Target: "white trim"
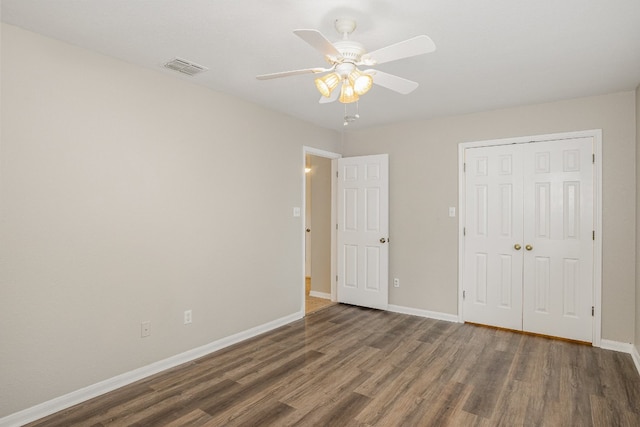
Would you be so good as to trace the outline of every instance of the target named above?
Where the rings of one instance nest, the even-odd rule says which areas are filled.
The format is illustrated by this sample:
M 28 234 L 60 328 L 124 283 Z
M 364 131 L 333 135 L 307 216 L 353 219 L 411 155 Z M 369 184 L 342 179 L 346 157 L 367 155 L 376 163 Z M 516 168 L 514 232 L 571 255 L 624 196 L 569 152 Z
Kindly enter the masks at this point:
M 464 263 L 465 248 L 464 235 L 464 229 L 466 222 L 466 198 L 464 197 L 465 191 L 465 178 L 464 174 L 465 162 L 465 151 L 467 145 L 463 143 L 458 144 L 458 313 L 457 320 L 460 324 L 464 322 L 463 311 L 463 291 Z
M 459 323 L 459 319 L 457 315 L 445 313 L 431 311 L 425 310 L 402 306 L 388 304 L 387 309 L 388 311 L 398 313 L 411 315 L 433 319 L 437 320 L 441 320 L 451 322 Z
M 638 347 L 632 345 L 632 349 L 631 354 L 633 360 L 637 371 L 640 375 L 640 354 L 638 350 Z
M 116 376 L 72 392 L 7 416 L 0 419 L 0 427 L 17 427 L 39 419 L 132 383 L 168 369 L 194 360 L 224 348 L 296 321 L 304 317 L 304 310 L 238 333 L 218 340 L 200 347 L 195 348 L 168 358 L 134 370 Z
M 587 137 L 593 137 L 601 141 L 602 137 L 602 129 L 593 129 L 589 130 L 577 131 L 558 133 L 548 134 L 527 136 L 478 141 L 458 143 L 466 148 L 472 148 L 504 145 L 534 142 L 550 141 L 568 139 L 573 139 Z
M 334 279 L 337 273 L 336 260 L 336 246 L 337 242 L 336 237 L 336 231 L 334 225 L 337 217 L 335 200 L 336 194 L 336 180 L 333 178 L 337 170 L 336 160 L 342 157 L 341 154 L 328 151 L 307 146 L 303 146 L 302 153 L 302 203 L 301 201 L 303 223 L 301 228 L 302 238 L 302 284 L 303 282 L 302 291 L 301 309 L 304 313 L 305 305 L 306 284 L 305 265 L 305 239 L 304 222 L 306 219 L 306 177 L 304 173 L 304 169 L 306 165 L 306 154 L 332 159 L 331 175 L 332 179 L 331 196 L 331 256 L 331 292 L 330 299 L 337 302 L 337 288 Z
M 602 306 L 602 232 L 603 227 L 602 220 L 602 168 L 603 164 L 602 149 L 602 130 L 597 129 L 589 131 L 594 139 L 594 152 L 595 156 L 594 175 L 594 210 L 595 235 L 594 254 L 594 291 L 593 300 L 595 309 L 594 318 L 593 346 L 601 346 Z
M 594 224 L 595 230 L 593 284 L 593 302 L 595 310 L 592 342 L 595 347 L 601 346 L 602 304 L 602 164 L 602 129 L 596 129 L 579 131 L 530 136 L 491 140 L 458 143 L 458 208 L 459 212 L 458 237 L 458 321 L 463 323 L 463 301 L 464 245 L 463 229 L 466 221 L 465 214 L 464 155 L 466 149 L 471 148 L 533 142 L 589 137 L 593 138 L 593 147 L 596 160 L 594 167 Z
M 306 154 L 307 154 L 325 158 L 334 159 L 341 158 L 342 156 L 341 154 L 328 151 L 308 146 L 303 146 L 303 150 L 306 156 Z
M 601 343 L 600 348 L 607 350 L 609 350 L 626 353 L 631 354 L 633 349 L 633 344 L 615 341 L 603 339 L 601 339 Z
M 330 293 L 315 291 L 311 290 L 309 294 L 309 296 L 319 298 L 331 300 L 331 295 Z
M 342 157 L 341 155 L 337 158 L 333 158 L 331 162 L 331 210 L 331 274 L 330 278 L 331 286 L 331 293 L 330 298 L 332 302 L 337 302 L 337 232 L 337 186 L 338 182 L 337 178 L 338 168 L 338 158 Z

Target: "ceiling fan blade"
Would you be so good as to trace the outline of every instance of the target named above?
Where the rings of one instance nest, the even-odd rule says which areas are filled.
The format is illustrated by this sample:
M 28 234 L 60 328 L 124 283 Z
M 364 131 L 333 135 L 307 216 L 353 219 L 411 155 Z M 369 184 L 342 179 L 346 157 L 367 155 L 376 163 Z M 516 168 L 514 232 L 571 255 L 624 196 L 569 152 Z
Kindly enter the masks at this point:
M 432 52 L 436 50 L 436 47 L 433 41 L 426 35 L 422 35 L 400 42 L 388 46 L 368 53 L 364 55 L 361 61 L 363 64 L 370 65 L 380 64 L 405 58 L 424 54 Z
M 330 58 L 334 61 L 342 56 L 341 54 L 329 40 L 319 31 L 311 29 L 299 29 L 294 31 L 294 33 L 310 45 L 320 52 L 326 57 Z
M 363 73 L 370 74 L 373 78 L 374 84 L 378 85 L 402 94 L 408 94 L 417 88 L 419 84 L 413 81 L 405 79 L 401 77 L 376 70 L 367 70 Z
M 289 71 L 266 74 L 255 76 L 259 80 L 265 80 L 278 78 L 291 76 L 305 74 L 314 74 L 321 73 L 332 70 L 332 68 L 310 68 L 306 69 L 293 70 Z
M 330 97 L 326 97 L 322 96 L 321 97 L 319 101 L 320 104 L 331 103 L 337 100 L 340 94 L 340 92 L 339 87 L 336 87 L 331 93 Z

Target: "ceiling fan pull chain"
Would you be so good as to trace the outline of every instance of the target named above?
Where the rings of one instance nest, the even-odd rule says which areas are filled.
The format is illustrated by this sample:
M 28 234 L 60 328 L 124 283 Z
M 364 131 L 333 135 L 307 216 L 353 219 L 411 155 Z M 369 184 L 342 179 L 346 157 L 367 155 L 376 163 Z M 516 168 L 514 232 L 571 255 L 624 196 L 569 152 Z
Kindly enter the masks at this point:
M 359 102 L 357 101 L 355 102 L 356 106 L 356 110 L 355 115 L 348 115 L 347 108 L 347 104 L 344 104 L 344 111 L 345 109 L 344 116 L 344 120 L 343 124 L 344 126 L 348 126 L 351 122 L 353 122 L 359 118 Z
M 348 121 L 347 108 L 347 104 L 343 104 L 344 106 L 344 119 L 343 126 L 348 126 L 349 122 Z

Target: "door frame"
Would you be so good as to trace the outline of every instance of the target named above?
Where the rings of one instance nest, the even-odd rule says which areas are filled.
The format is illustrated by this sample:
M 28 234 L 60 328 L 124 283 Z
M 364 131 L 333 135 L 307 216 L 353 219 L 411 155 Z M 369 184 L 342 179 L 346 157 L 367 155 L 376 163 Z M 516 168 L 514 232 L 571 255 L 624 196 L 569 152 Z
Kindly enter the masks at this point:
M 331 170 L 331 225 L 332 223 L 330 240 L 331 244 L 331 254 L 330 252 L 331 266 L 330 277 L 335 278 L 337 274 L 336 255 L 337 255 L 336 248 L 337 241 L 335 225 L 337 216 L 336 207 L 336 187 L 337 183 L 334 178 L 337 170 L 337 159 L 342 158 L 341 154 L 328 151 L 308 146 L 303 146 L 301 167 L 302 175 L 302 211 L 301 216 L 303 219 L 303 223 L 300 228 L 302 233 L 302 285 L 300 289 L 302 289 L 301 311 L 305 317 L 305 305 L 306 301 L 305 294 L 305 250 L 305 241 L 306 235 L 305 231 L 306 211 L 306 175 L 304 172 L 306 165 L 306 156 L 309 155 L 331 159 L 332 163 Z M 337 301 L 337 291 L 336 280 L 331 280 L 331 301 Z
M 465 245 L 464 230 L 466 221 L 465 180 L 464 172 L 465 164 L 465 150 L 471 148 L 537 142 L 564 139 L 571 139 L 585 137 L 592 137 L 594 142 L 594 152 L 596 161 L 594 165 L 594 226 L 595 230 L 593 280 L 593 295 L 594 311 L 593 337 L 592 346 L 601 347 L 602 315 L 601 311 L 602 289 L 602 165 L 602 129 L 597 129 L 519 137 L 458 143 L 458 209 L 459 213 L 458 236 L 458 321 L 463 324 L 463 290 Z

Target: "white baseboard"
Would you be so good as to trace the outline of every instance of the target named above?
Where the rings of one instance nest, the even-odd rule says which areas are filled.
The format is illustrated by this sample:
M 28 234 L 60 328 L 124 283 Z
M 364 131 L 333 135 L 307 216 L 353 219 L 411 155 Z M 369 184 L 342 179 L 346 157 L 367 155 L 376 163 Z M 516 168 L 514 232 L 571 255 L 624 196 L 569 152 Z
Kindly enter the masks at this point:
M 17 427 L 39 419 L 132 383 L 165 370 L 196 359 L 229 346 L 285 325 L 304 317 L 304 312 L 298 312 L 267 323 L 176 355 L 168 358 L 83 388 L 15 413 L 0 419 L 0 427 Z
M 633 346 L 632 344 L 602 339 L 600 346 L 603 349 L 610 350 L 627 353 L 631 354 Z
M 639 374 L 640 374 L 640 354 L 638 350 L 638 347 L 634 346 L 632 346 L 632 350 L 631 355 L 634 362 L 636 368 Z
M 389 304 L 386 310 L 393 312 L 412 315 L 439 320 L 459 323 L 459 319 L 457 315 L 453 315 L 451 314 L 431 311 L 401 306 L 393 305 Z
M 637 371 L 640 375 L 640 355 L 637 347 L 632 344 L 602 339 L 600 347 L 603 349 L 616 351 L 630 354 L 632 358 Z
M 315 291 L 311 290 L 309 294 L 309 296 L 314 297 L 325 299 L 331 299 L 331 294 L 329 293 Z

